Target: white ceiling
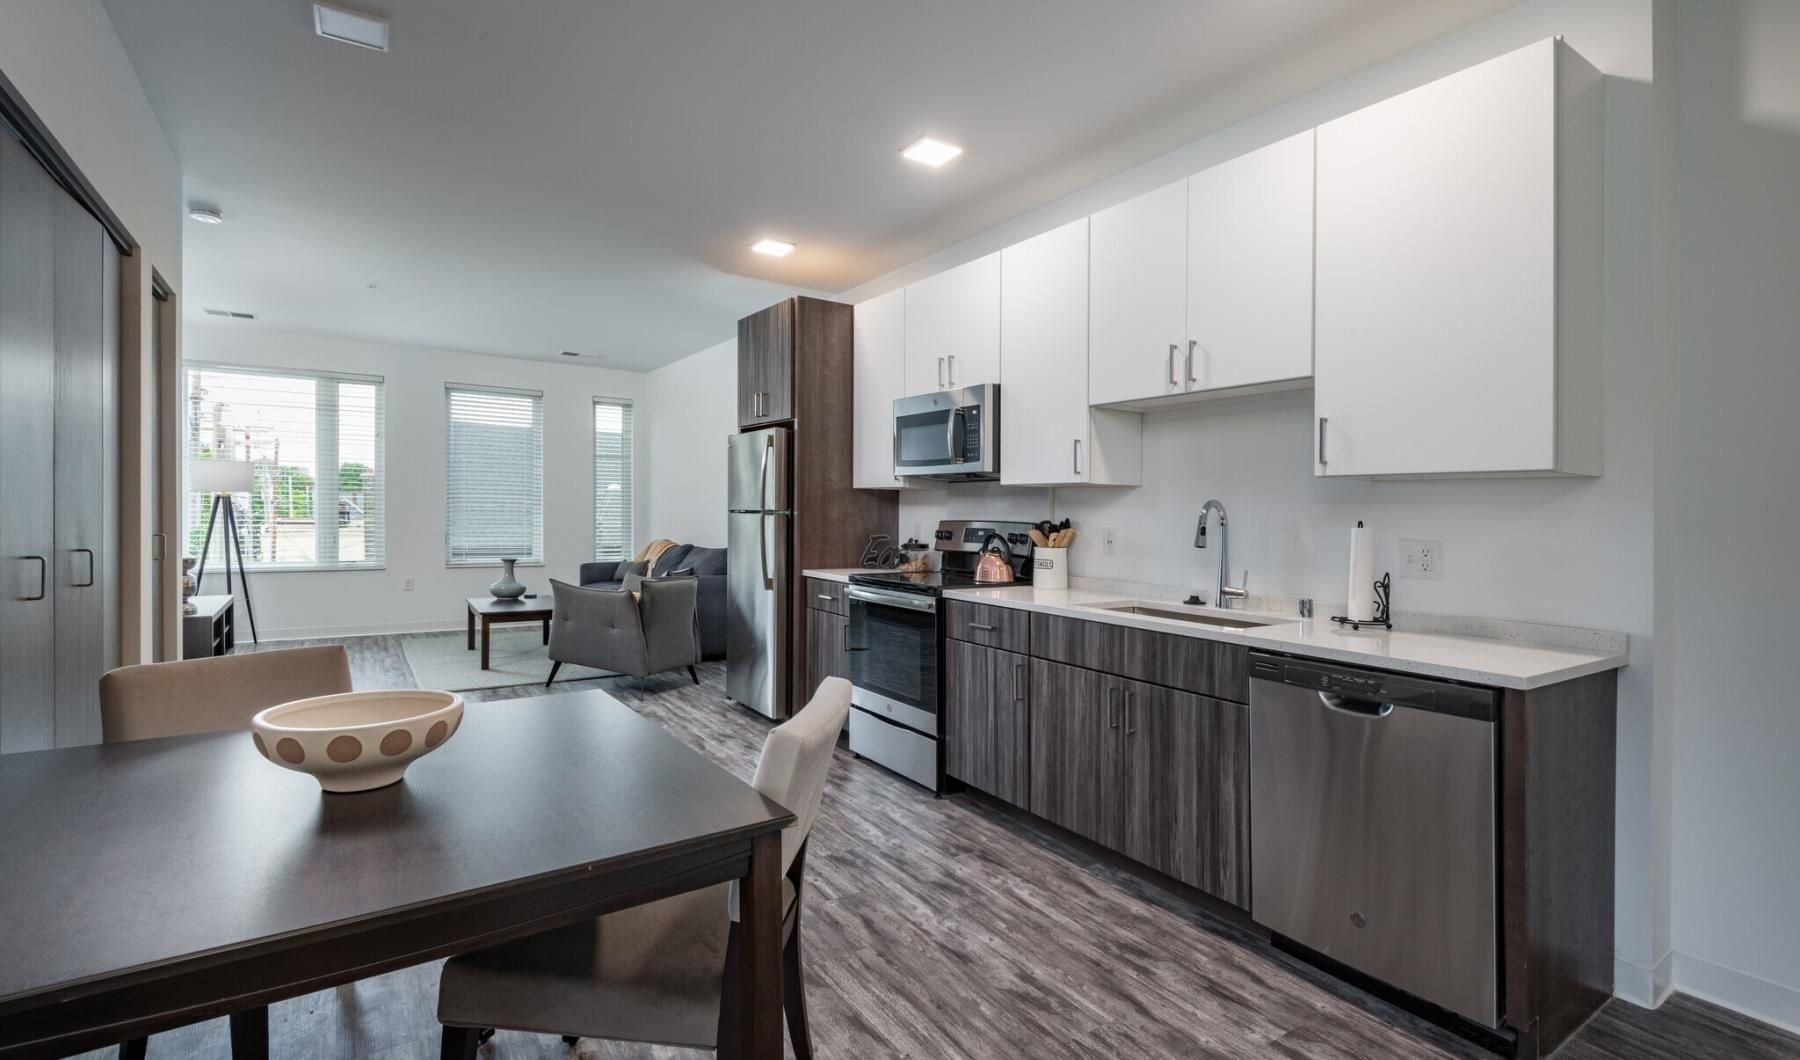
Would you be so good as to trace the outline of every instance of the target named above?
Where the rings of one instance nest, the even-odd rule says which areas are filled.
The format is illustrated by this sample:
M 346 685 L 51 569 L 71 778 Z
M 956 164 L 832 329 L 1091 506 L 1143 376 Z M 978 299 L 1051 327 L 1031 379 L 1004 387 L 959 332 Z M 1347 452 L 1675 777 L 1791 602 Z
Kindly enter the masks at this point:
M 841 291 L 1210 131 L 1194 126 L 1206 100 L 1254 82 L 1267 106 L 1473 20 L 1512 0 L 855 0 L 368 0 L 366 7 L 393 18 L 393 52 L 383 55 L 314 37 L 309 0 L 104 0 L 182 165 L 189 201 L 221 208 L 224 226 L 185 225 L 184 306 L 254 312 L 263 326 L 549 359 L 570 348 L 616 368 L 652 368 L 729 337 L 734 320 L 795 290 Z M 898 150 L 926 131 L 963 145 L 968 153 L 937 172 L 901 161 Z M 785 260 L 758 258 L 746 246 L 765 234 L 800 244 Z

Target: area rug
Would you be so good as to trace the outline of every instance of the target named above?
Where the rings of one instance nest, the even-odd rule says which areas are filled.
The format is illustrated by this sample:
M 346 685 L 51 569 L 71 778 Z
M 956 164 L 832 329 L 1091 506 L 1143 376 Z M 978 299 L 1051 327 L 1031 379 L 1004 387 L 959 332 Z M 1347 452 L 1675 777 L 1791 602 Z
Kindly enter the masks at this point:
M 548 677 L 552 666 L 543 643 L 541 626 L 535 623 L 523 626 L 493 627 L 489 670 L 481 670 L 479 649 L 469 651 L 464 631 L 417 634 L 403 637 L 401 647 L 419 688 L 458 691 L 543 683 Z M 611 676 L 610 672 L 566 663 L 557 674 L 557 685 L 573 680 Z

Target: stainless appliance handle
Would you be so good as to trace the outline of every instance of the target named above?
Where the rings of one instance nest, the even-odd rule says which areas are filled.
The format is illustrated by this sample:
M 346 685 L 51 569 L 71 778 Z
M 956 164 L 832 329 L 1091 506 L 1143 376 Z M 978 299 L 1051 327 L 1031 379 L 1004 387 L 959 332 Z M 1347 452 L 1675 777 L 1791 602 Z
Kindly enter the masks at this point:
M 1125 703 L 1124 713 L 1125 721 L 1125 735 L 1133 735 L 1138 731 L 1135 719 L 1137 706 L 1137 696 L 1135 690 L 1127 689 L 1123 692 Z
M 47 572 L 48 566 L 46 557 L 39 555 L 19 557 L 26 560 L 35 560 L 39 565 L 39 584 L 35 595 L 24 596 L 17 598 L 26 601 L 39 601 L 45 599 L 47 586 Z
M 1177 350 L 1177 344 L 1169 344 L 1168 351 L 1167 366 L 1167 372 L 1168 382 L 1171 387 L 1180 385 L 1175 372 L 1174 360 Z
M 767 548 L 767 533 L 768 521 L 772 516 L 765 514 L 759 514 L 759 561 L 765 590 L 774 590 L 774 580 L 769 568 Z
M 960 405 L 951 409 L 946 420 L 946 446 L 950 462 L 959 464 L 964 462 L 963 447 L 957 438 L 958 425 L 963 421 L 964 410 Z
M 1318 430 L 1317 455 L 1319 465 L 1327 464 L 1326 453 L 1326 426 L 1329 418 L 1321 415 L 1318 420 Z
M 1186 385 L 1192 386 L 1195 381 L 1193 370 L 1194 355 L 1198 340 L 1189 339 L 1184 371 Z
M 850 599 L 880 606 L 893 606 L 923 612 L 931 613 L 936 611 L 936 598 L 901 592 L 894 592 L 851 585 L 846 594 Z
M 1394 707 L 1393 703 L 1351 697 L 1320 691 L 1317 695 L 1322 704 L 1329 709 L 1339 713 L 1370 720 L 1378 720 L 1388 717 L 1393 711 Z
M 85 555 L 87 560 L 87 577 L 85 581 L 76 583 L 72 586 L 77 588 L 92 587 L 95 583 L 95 554 L 92 549 L 84 548 L 75 548 L 73 552 Z

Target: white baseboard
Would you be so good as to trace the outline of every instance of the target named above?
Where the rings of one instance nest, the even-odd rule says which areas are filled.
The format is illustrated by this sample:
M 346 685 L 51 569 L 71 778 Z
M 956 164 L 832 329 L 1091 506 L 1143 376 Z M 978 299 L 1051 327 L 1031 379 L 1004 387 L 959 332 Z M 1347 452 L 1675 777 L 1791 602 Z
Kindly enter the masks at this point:
M 462 631 L 467 629 L 463 622 L 447 623 L 442 620 L 414 623 L 384 623 L 380 624 L 322 627 L 298 627 L 258 630 L 259 640 L 278 641 L 414 633 Z M 249 632 L 247 625 L 239 632 Z
M 1681 992 L 1793 1033 L 1800 1034 L 1800 989 L 1766 980 L 1751 974 L 1728 968 L 1688 954 L 1677 954 L 1674 963 L 1674 987 Z
M 1661 1005 L 1672 992 L 1673 951 L 1667 951 L 1654 965 L 1646 967 L 1621 957 L 1615 957 L 1614 995 L 1640 1007 L 1652 1009 Z

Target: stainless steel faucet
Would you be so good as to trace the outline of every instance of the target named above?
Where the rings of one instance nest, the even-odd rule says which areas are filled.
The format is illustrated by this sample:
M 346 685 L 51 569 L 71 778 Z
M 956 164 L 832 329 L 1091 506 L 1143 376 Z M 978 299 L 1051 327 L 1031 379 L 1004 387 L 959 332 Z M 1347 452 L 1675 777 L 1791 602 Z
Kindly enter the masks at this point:
M 1231 608 L 1233 600 L 1244 600 L 1247 596 L 1247 584 L 1248 570 L 1244 572 L 1243 583 L 1234 587 L 1226 584 L 1228 568 L 1228 542 L 1227 535 L 1228 517 L 1225 507 L 1219 500 L 1209 499 L 1204 504 L 1198 520 L 1195 538 L 1195 548 L 1207 549 L 1207 531 L 1208 515 L 1216 510 L 1218 517 L 1219 560 L 1215 582 L 1214 605 L 1221 608 Z

